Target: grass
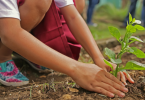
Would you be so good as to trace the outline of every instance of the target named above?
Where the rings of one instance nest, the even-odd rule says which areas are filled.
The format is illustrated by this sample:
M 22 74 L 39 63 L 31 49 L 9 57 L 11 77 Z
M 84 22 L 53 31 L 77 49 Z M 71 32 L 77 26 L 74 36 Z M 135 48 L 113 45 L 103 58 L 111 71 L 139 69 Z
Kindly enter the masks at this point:
M 114 26 L 118 28 L 122 36 L 125 34 L 126 30 L 126 29 L 119 28 L 119 25 L 120 27 L 123 23 L 121 22 L 123 21 L 125 17 L 128 12 L 129 5 L 122 9 L 116 9 L 113 5 L 109 4 L 105 5 L 104 5 L 97 9 L 94 14 L 93 18 L 93 22 L 97 23 L 99 25 L 96 27 L 91 27 L 91 26 L 89 27 L 92 34 L 95 40 L 99 40 L 104 39 L 112 38 L 112 35 L 109 33 L 108 26 Z M 142 8 L 141 6 L 137 8 L 136 14 L 135 18 L 140 20 L 141 8 Z M 139 30 L 136 34 L 141 33 Z

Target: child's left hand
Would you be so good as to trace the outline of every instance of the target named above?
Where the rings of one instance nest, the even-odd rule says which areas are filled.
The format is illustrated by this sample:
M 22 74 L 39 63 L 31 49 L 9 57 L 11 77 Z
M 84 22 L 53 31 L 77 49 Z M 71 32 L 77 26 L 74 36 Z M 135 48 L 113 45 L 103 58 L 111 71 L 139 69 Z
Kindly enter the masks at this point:
M 134 81 L 130 76 L 128 73 L 124 72 L 120 72 L 122 71 L 118 72 L 117 77 L 118 79 L 126 85 L 127 85 L 126 81 L 128 80 L 130 83 L 134 83 Z M 103 59 L 105 59 L 103 58 L 101 59 L 97 59 L 96 63 L 95 61 L 96 65 L 97 65 L 106 71 L 109 72 L 112 70 L 110 66 L 106 65 L 106 64 Z M 112 63 L 113 68 L 115 69 L 116 68 L 116 64 L 114 64 Z

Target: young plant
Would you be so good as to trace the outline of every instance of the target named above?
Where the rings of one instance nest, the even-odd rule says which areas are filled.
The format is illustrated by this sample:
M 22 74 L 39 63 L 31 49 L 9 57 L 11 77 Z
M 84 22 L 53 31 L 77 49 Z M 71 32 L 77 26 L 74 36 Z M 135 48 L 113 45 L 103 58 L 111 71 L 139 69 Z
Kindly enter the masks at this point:
M 127 52 L 131 53 L 135 55 L 139 58 L 145 58 L 145 54 L 144 52 L 140 50 L 135 47 L 130 47 L 129 45 L 134 42 L 136 41 L 140 42 L 144 42 L 139 38 L 131 35 L 134 33 L 138 30 L 145 30 L 145 28 L 139 25 L 140 24 L 142 23 L 140 21 L 135 19 L 136 18 L 132 18 L 131 14 L 129 14 L 129 22 L 127 22 L 126 33 L 123 39 L 121 39 L 121 36 L 119 30 L 116 28 L 111 26 L 110 25 L 109 30 L 111 34 L 112 35 L 118 40 L 121 45 L 121 49 L 119 53 L 118 53 L 116 57 L 116 55 L 113 51 L 107 48 L 105 48 L 105 54 L 107 55 L 111 62 L 116 64 L 117 66 L 115 70 L 113 68 L 112 64 L 108 61 L 104 59 L 104 61 L 107 65 L 111 67 L 112 69 L 111 73 L 116 77 L 117 77 L 117 73 L 120 71 L 133 70 L 145 70 L 145 64 L 142 64 L 133 60 L 127 62 L 127 65 L 126 63 L 125 67 L 121 64 L 122 62 L 121 58 L 124 53 Z

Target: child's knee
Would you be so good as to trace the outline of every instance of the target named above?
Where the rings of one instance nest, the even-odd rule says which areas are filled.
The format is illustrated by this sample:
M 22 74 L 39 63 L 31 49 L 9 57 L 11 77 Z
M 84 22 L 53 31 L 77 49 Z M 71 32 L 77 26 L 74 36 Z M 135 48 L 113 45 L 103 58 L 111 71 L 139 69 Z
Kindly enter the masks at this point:
M 43 14 L 45 14 L 49 9 L 51 5 L 52 1 L 53 0 L 43 0 L 39 1 L 41 0 L 36 0 L 35 4 L 36 10 L 37 8 L 39 12 Z
M 20 11 L 23 11 L 20 13 L 25 12 L 33 12 L 41 14 L 39 15 L 44 15 L 49 9 L 51 5 L 52 1 L 53 0 L 25 0 L 25 3 L 21 6 L 19 8 Z

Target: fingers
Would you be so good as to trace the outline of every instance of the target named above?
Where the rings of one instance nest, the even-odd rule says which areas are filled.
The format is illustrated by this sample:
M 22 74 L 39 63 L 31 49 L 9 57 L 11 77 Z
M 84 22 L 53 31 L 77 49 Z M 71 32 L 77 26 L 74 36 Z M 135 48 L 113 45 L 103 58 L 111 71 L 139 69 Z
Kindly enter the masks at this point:
M 113 69 L 115 70 L 117 66 L 116 64 L 112 63 Z
M 131 77 L 130 75 L 125 72 L 123 72 L 123 73 L 128 81 L 131 83 L 134 83 L 134 81 Z
M 117 79 L 120 80 L 121 79 L 121 75 L 119 71 L 117 74 Z
M 104 83 L 109 85 L 113 87 L 115 89 L 120 90 L 118 91 L 128 92 L 128 89 L 123 86 L 118 84 L 119 83 L 116 83 L 113 81 L 107 78 L 104 78 L 105 82 L 104 80 Z M 109 90 L 110 90 L 110 89 L 109 88 Z
M 126 80 L 126 78 L 124 74 L 122 73 L 124 72 L 120 72 L 121 77 L 121 81 L 125 84 L 123 85 L 127 85 Z
M 109 79 L 115 82 L 116 83 L 118 83 L 120 85 L 125 86 L 122 82 L 117 79 L 116 77 L 109 73 L 105 73 L 105 76 Z
M 100 87 L 95 87 L 93 91 L 107 96 L 111 98 L 115 97 L 114 96 L 114 94 Z
M 109 97 L 114 97 L 114 94 L 118 95 L 120 97 L 124 97 L 125 95 L 125 94 L 118 90 L 113 87 L 115 86 L 112 86 L 103 82 L 98 83 L 100 84 L 96 84 L 98 85 L 93 87 L 95 87 L 94 90 L 96 92 L 102 93 L 103 94 Z

